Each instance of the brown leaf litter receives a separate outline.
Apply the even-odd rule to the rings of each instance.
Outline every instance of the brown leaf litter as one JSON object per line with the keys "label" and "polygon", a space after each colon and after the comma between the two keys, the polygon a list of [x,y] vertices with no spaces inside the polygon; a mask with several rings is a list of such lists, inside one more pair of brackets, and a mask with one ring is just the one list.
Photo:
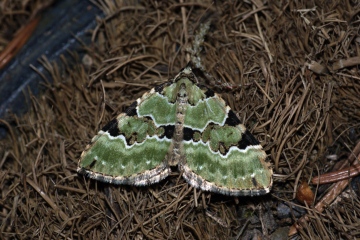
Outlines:
{"label": "brown leaf litter", "polygon": [[[104,0],[96,2],[108,16],[98,20],[98,26],[92,32],[94,44],[84,47],[88,54],[80,61],[75,53],[72,58],[79,64],[70,64],[63,59],[61,66],[42,60],[52,79],[45,79],[46,90],[40,98],[32,97],[32,109],[21,118],[15,116],[1,122],[9,128],[8,138],[0,142],[0,184],[1,188],[0,211],[0,238],[33,238],[148,239],[210,239],[287,238],[288,228],[306,212],[307,220],[291,239],[352,239],[360,237],[358,217],[360,213],[359,190],[356,184],[341,194],[333,205],[327,205],[322,213],[295,200],[298,185],[303,181],[310,183],[313,177],[332,170],[340,161],[347,159],[359,138],[360,102],[358,98],[360,92],[359,63],[359,5],[354,1],[329,1],[323,2],[281,1],[265,3],[258,1],[228,1],[212,3],[212,1],[177,2],[173,1],[149,1],[118,3]],[[246,198],[233,198],[204,192],[191,188],[176,172],[160,183],[146,187],[114,186],[87,179],[76,174],[77,161],[83,149],[96,132],[146,91],[174,76],[187,62],[189,48],[199,25],[205,19],[210,19],[212,24],[200,55],[205,68],[214,78],[206,83],[222,95],[239,117],[263,145],[274,168],[274,186],[271,194],[262,197]],[[312,186],[315,193],[315,204],[332,189],[333,185]]]}

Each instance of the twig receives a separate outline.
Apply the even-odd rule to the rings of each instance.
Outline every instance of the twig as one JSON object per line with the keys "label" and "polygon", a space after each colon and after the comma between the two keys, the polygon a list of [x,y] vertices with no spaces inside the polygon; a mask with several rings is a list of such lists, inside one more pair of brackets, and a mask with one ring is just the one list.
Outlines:
{"label": "twig", "polygon": [[38,24],[40,18],[39,16],[34,18],[29,22],[29,23],[21,28],[17,33],[13,39],[1,53],[0,56],[0,69],[2,69],[16,54],[22,47],[26,42],[32,34]]}
{"label": "twig", "polygon": [[356,176],[360,174],[360,164],[355,164],[355,165],[336,171],[335,171],[317,176],[312,179],[312,183],[315,184],[324,184],[338,182],[338,181],[348,179]]}

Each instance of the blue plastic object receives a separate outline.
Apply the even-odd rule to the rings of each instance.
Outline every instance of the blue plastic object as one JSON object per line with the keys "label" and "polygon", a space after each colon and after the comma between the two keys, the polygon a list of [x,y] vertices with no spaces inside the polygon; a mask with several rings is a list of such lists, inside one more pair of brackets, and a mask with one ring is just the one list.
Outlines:
{"label": "blue plastic object", "polygon": [[[4,69],[0,70],[0,118],[6,118],[9,111],[18,115],[25,113],[28,109],[29,97],[27,94],[29,88],[34,95],[38,95],[40,91],[40,84],[43,79],[29,66],[32,65],[45,75],[48,75],[43,66],[39,63],[38,59],[44,54],[50,61],[59,61],[61,53],[67,57],[69,51],[75,51],[81,48],[81,43],[76,39],[81,39],[81,42],[90,43],[91,37],[87,31],[96,27],[96,16],[103,17],[103,12],[94,5],[89,0],[66,0],[64,1],[58,1],[43,13],[39,24],[28,41],[19,52],[16,57],[9,62]],[[0,138],[4,137],[6,133],[5,128],[0,126]]]}

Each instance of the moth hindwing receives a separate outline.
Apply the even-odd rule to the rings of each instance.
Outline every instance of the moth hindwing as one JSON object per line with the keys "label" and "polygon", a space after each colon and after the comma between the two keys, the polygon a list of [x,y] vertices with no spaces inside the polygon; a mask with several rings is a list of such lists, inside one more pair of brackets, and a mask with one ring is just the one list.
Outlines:
{"label": "moth hindwing", "polygon": [[117,184],[125,184],[143,186],[158,182],[168,176],[171,171],[171,166],[177,166],[189,184],[202,190],[234,196],[259,195],[268,193],[272,185],[272,171],[270,163],[266,162],[266,154],[259,143],[239,120],[222,98],[211,90],[197,83],[197,77],[189,65],[181,71],[174,79],[151,90],[135,101],[129,108],[107,124],[92,140],[81,155],[78,165],[78,172],[97,180]]}

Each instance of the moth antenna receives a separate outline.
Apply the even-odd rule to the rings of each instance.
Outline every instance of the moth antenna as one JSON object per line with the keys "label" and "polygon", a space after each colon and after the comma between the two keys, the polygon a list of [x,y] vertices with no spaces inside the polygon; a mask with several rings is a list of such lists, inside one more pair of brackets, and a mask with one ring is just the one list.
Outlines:
{"label": "moth antenna", "polygon": [[199,29],[196,34],[193,42],[192,48],[186,50],[190,53],[191,57],[191,61],[194,68],[197,68],[203,71],[205,71],[205,69],[202,64],[201,61],[200,53],[203,47],[204,39],[210,28],[211,21],[209,20],[204,23],[201,23]]}
{"label": "moth antenna", "polygon": [[[200,53],[204,46],[203,45],[205,40],[205,36],[206,36],[210,29],[211,25],[213,19],[216,18],[216,14],[213,13],[208,15],[201,18],[201,22],[197,28],[199,30],[197,30],[194,38],[192,47],[186,49],[190,54],[190,61],[187,65],[187,66],[191,66],[193,72],[195,73],[194,76],[200,76],[200,77],[205,79],[209,82],[211,83],[220,82],[206,70],[202,63],[202,61]],[[197,83],[202,82],[197,78],[195,77]]]}

